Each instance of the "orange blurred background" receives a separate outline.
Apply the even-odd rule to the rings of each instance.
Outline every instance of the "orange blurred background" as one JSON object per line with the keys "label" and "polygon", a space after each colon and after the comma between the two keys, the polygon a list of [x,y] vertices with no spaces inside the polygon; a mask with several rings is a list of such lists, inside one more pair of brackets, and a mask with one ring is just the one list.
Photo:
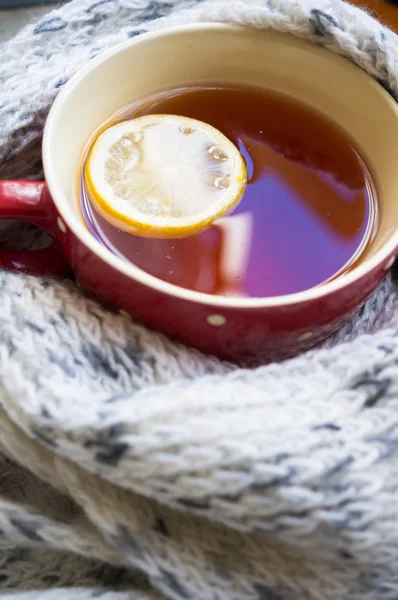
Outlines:
{"label": "orange blurred background", "polygon": [[366,7],[370,9],[378,19],[382,21],[393,29],[398,32],[398,0],[350,0],[351,3],[360,7]]}

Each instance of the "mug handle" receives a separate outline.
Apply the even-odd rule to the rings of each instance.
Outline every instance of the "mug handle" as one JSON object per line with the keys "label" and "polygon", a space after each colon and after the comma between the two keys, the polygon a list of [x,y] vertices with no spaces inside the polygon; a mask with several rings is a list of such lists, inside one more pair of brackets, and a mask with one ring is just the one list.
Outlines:
{"label": "mug handle", "polygon": [[30,181],[0,181],[0,219],[16,219],[28,222],[42,229],[54,239],[53,243],[47,248],[36,250],[19,251],[0,249],[0,268],[35,275],[66,276],[71,274],[71,270],[60,245],[54,238],[54,231],[51,224],[50,208],[48,204],[48,195],[44,192],[45,186],[44,182]]}

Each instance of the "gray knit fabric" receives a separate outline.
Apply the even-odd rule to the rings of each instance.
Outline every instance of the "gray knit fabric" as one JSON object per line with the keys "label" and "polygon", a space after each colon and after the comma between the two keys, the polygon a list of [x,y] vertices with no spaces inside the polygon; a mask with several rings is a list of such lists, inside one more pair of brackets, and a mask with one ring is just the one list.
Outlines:
{"label": "gray knit fabric", "polygon": [[[398,600],[398,293],[392,273],[354,319],[321,348],[284,363],[244,369],[198,353],[108,311],[83,295],[74,283],[1,272],[0,283],[0,481],[0,596],[12,600],[85,600],[98,597],[115,600]],[[339,0],[73,0],[27,28],[0,49],[0,177],[40,177],[40,140],[45,118],[54,96],[76,69],[105,48],[150,29],[198,21],[229,21],[304,37],[344,55],[374,77],[398,99],[398,38],[365,13]],[[2,225],[2,241],[27,248],[42,241],[29,227]]]}

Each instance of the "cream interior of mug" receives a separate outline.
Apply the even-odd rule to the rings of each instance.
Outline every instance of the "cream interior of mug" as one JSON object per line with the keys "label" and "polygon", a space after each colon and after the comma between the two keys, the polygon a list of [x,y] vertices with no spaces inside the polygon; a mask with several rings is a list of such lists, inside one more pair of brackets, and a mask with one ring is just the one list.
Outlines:
{"label": "cream interior of mug", "polygon": [[[385,90],[353,64],[327,50],[288,35],[226,25],[202,24],[165,30],[135,38],[99,56],[72,78],[55,101],[46,125],[43,149],[46,178],[55,202],[67,225],[90,247],[107,261],[130,275],[167,292],[189,297],[206,295],[181,289],[157,279],[114,256],[91,237],[82,222],[78,207],[77,180],[82,153],[93,131],[118,110],[136,100],[164,89],[205,82],[214,83],[226,82],[260,86],[289,95],[326,114],[343,128],[356,143],[369,169],[377,188],[379,204],[379,227],[365,259],[348,274],[317,288],[289,296],[289,301],[308,295],[319,295],[346,283],[385,258],[398,244],[398,180],[396,159],[398,146],[398,106]],[[209,298],[212,304],[251,305],[275,304],[279,298],[261,299]]]}

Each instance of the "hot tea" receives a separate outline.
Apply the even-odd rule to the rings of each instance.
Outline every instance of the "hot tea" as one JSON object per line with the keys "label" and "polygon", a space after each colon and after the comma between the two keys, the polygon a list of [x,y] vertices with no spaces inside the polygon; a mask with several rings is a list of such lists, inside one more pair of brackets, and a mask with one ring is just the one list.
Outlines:
{"label": "hot tea", "polygon": [[377,224],[377,201],[374,185],[357,148],[339,127],[319,113],[287,97],[258,88],[204,85],[199,87],[165,91],[127,108],[112,119],[112,123],[150,114],[166,114],[190,117],[212,125],[234,143],[246,161],[247,184],[242,200],[229,215],[218,219],[211,227],[200,233],[179,239],[144,238],[122,231],[110,223],[95,210],[83,183],[81,198],[83,216],[92,234],[111,251],[154,276],[178,286],[209,294],[249,297],[267,297],[295,293],[319,285],[355,265],[370,242]]}

